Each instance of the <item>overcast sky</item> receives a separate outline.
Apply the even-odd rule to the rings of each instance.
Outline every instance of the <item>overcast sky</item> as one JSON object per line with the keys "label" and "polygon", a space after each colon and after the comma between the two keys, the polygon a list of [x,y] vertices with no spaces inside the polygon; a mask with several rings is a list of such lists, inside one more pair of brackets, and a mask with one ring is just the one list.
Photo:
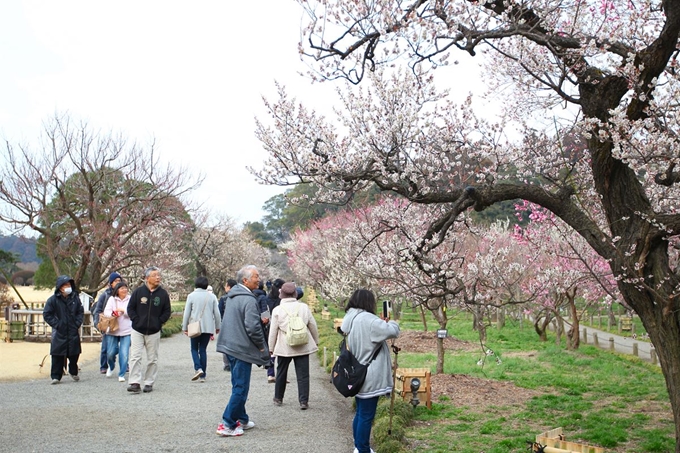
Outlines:
{"label": "overcast sky", "polygon": [[303,10],[291,0],[266,0],[248,1],[210,0],[183,2],[138,0],[109,2],[87,0],[31,1],[3,0],[0,4],[0,59],[3,69],[0,73],[0,136],[13,142],[35,143],[41,124],[56,112],[69,112],[73,118],[86,121],[96,129],[121,131],[129,138],[146,144],[154,138],[163,161],[186,165],[205,175],[205,181],[194,197],[212,210],[225,213],[241,222],[261,220],[263,202],[285,189],[259,185],[245,167],[258,165],[265,155],[254,135],[254,116],[264,117],[262,94],[275,98],[274,80],[278,80],[303,99],[315,90],[329,91],[330,87],[311,87],[307,80],[297,74],[306,68],[296,52]]}

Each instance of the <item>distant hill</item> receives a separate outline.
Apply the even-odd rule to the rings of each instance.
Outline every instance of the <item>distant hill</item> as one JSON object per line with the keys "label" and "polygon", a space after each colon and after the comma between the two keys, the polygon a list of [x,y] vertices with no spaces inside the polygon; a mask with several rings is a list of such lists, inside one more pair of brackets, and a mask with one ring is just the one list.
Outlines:
{"label": "distant hill", "polygon": [[0,249],[14,254],[18,255],[18,261],[22,263],[32,263],[30,262],[38,263],[41,261],[36,254],[36,239],[17,236],[0,236]]}

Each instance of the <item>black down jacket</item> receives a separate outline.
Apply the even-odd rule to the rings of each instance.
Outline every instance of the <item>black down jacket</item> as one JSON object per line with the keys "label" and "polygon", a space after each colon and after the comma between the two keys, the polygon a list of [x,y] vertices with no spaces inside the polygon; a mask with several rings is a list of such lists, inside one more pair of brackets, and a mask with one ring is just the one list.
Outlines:
{"label": "black down jacket", "polygon": [[[70,356],[79,355],[81,352],[81,344],[80,340],[79,329],[83,322],[84,310],[75,286],[74,280],[67,276],[64,275],[57,277],[55,293],[46,302],[43,312],[43,318],[52,328],[51,344],[50,355]],[[71,283],[72,293],[67,296],[62,295],[59,288],[66,283]]]}

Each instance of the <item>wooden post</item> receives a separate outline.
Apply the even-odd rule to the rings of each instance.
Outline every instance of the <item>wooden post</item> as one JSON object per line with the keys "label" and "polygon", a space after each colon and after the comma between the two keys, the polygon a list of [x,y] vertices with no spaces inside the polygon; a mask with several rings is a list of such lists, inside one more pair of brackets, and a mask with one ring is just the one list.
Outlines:
{"label": "wooden post", "polygon": [[633,343],[632,348],[633,348],[632,351],[634,356],[638,357],[638,343]]}
{"label": "wooden post", "polygon": [[587,344],[587,330],[585,327],[583,330],[583,343],[586,344]]}
{"label": "wooden post", "polygon": [[591,314],[590,317],[590,325],[593,326],[594,324],[594,315]]}
{"label": "wooden post", "polygon": [[611,325],[611,319],[608,315],[607,320],[607,330],[611,330],[612,326]]}
{"label": "wooden post", "polygon": [[324,347],[323,352],[323,364],[324,370],[327,366],[327,347]]}
{"label": "wooden post", "polygon": [[618,321],[617,325],[618,323],[618,327],[617,329],[619,334],[623,333],[622,332],[622,321],[620,317]]}
{"label": "wooden post", "polygon": [[609,339],[609,348],[611,351],[615,351],[615,346],[614,339],[615,338],[611,337]]}
{"label": "wooden post", "polygon": [[656,349],[652,347],[650,350],[650,354],[652,363],[656,365],[657,363],[657,356],[655,350]]}
{"label": "wooden post", "polygon": [[599,342],[597,332],[596,332],[594,333],[593,334],[593,341],[595,346],[599,346]]}

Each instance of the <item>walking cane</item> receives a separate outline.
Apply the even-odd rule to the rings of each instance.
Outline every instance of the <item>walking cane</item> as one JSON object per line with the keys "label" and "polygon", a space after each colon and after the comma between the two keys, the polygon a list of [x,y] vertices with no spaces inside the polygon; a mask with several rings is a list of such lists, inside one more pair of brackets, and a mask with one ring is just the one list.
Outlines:
{"label": "walking cane", "polygon": [[388,432],[388,436],[391,436],[392,432],[392,426],[393,410],[395,398],[396,380],[396,372],[398,365],[398,354],[401,349],[393,343],[391,347],[395,355],[394,365],[393,366],[393,389],[391,395],[390,411]]}

